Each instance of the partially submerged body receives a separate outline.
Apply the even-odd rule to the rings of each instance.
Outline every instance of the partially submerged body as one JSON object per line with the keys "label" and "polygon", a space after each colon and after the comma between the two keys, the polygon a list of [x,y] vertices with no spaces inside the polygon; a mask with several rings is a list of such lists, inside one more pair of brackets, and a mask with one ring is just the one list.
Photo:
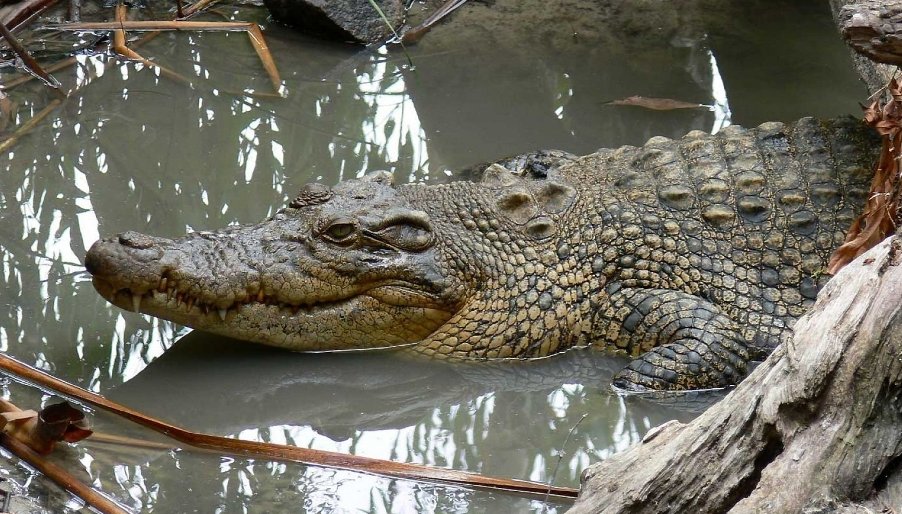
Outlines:
{"label": "partially submerged body", "polygon": [[576,157],[558,152],[534,154],[487,167],[480,182],[393,186],[384,172],[329,187],[309,183],[289,206],[263,222],[170,240],[129,232],[95,243],[85,259],[98,291],[112,303],[204,330],[294,350],[355,349],[404,346],[426,354],[471,358],[540,357],[576,346],[594,345],[637,357],[615,379],[615,386],[631,389],[683,389],[733,385],[745,375],[749,360],[762,358],[791,333],[792,322],[810,305],[823,281],[827,257],[841,240],[867,194],[870,168],[878,146],[866,128],[852,120],[824,123],[807,119],[792,125],[770,123],[749,131],[732,126],[713,137],[696,132],[676,141],[656,137],[641,148],[627,147]]}

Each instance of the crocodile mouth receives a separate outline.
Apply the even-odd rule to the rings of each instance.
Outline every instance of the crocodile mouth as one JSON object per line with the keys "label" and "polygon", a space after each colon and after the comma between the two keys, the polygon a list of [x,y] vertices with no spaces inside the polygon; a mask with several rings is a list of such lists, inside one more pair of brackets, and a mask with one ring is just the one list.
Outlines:
{"label": "crocodile mouth", "polygon": [[412,307],[439,310],[447,310],[439,301],[437,297],[402,281],[381,282],[351,293],[347,297],[320,298],[301,303],[286,301],[277,295],[267,295],[262,288],[247,291],[245,295],[224,306],[219,302],[208,301],[178,287],[178,282],[163,274],[156,288],[142,289],[128,287],[118,287],[102,277],[93,276],[93,286],[102,296],[115,305],[126,310],[159,315],[166,311],[192,317],[208,316],[212,319],[215,315],[221,322],[227,322],[231,316],[249,308],[268,308],[280,316],[315,316],[348,307],[365,297],[396,307]]}

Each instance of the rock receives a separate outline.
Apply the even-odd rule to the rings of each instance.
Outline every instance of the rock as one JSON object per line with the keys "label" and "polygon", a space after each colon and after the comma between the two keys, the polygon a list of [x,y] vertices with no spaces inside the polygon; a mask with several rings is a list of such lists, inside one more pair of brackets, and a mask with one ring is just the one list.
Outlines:
{"label": "rock", "polygon": [[[392,36],[392,32],[369,0],[264,0],[265,5],[276,20],[286,25],[326,38],[367,44],[384,41]],[[375,0],[393,27],[398,27],[403,22],[404,8],[404,0]]]}

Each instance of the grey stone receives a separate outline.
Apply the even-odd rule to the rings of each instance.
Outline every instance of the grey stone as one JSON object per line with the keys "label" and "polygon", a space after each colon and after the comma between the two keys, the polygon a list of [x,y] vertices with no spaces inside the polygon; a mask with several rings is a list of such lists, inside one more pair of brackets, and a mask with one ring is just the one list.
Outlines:
{"label": "grey stone", "polygon": [[[368,44],[387,40],[392,36],[392,32],[369,0],[264,0],[265,5],[276,20],[284,24],[312,34],[331,39]],[[400,0],[375,0],[393,27],[397,27],[402,23],[404,14],[404,3]]]}

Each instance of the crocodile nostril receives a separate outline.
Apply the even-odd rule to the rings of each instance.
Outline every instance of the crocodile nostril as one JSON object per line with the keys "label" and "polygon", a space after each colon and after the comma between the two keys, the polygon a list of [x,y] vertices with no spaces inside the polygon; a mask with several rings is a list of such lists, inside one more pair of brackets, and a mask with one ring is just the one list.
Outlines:
{"label": "crocodile nostril", "polygon": [[128,231],[118,235],[118,239],[119,243],[128,247],[141,250],[150,248],[155,245],[155,238],[135,231]]}

